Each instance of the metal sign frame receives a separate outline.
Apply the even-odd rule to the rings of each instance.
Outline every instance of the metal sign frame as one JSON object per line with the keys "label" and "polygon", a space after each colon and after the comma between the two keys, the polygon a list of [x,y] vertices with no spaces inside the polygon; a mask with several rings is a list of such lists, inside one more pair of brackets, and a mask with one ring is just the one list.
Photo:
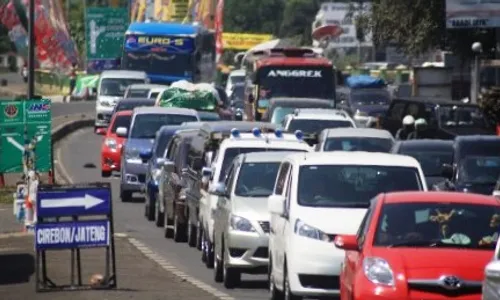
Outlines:
{"label": "metal sign frame", "polygon": [[[116,262],[111,183],[98,183],[89,183],[66,185],[40,185],[38,188],[36,205],[37,221],[35,228],[35,242],[36,258],[35,262],[36,292],[56,290],[104,289],[112,289],[117,287]],[[81,249],[105,248],[105,272],[102,282],[98,285],[82,284]],[[71,250],[70,275],[70,283],[65,285],[59,285],[50,279],[47,273],[47,263],[46,252],[56,250]]]}

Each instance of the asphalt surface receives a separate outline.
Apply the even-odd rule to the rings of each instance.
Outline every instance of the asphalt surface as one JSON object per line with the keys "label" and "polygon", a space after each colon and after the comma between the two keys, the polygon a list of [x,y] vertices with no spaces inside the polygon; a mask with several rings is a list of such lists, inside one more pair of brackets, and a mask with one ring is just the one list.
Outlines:
{"label": "asphalt surface", "polygon": [[55,117],[74,114],[78,114],[80,113],[84,114],[95,113],[95,101],[83,101],[81,102],[58,103],[52,103],[52,116]]}
{"label": "asphalt surface", "polygon": [[100,151],[102,136],[96,136],[90,128],[76,132],[61,143],[61,147],[56,153],[57,159],[64,166],[64,170],[74,183],[84,182],[107,181],[112,182],[115,225],[115,232],[124,233],[139,240],[170,263],[185,273],[228,294],[236,299],[243,300],[249,300],[268,299],[266,275],[243,275],[242,287],[232,290],[227,290],[220,284],[213,282],[213,269],[208,269],[201,263],[201,253],[195,249],[190,247],[185,243],[175,243],[172,239],[164,239],[163,229],[155,227],[153,223],[146,220],[144,216],[144,204],[138,199],[137,203],[122,203],[119,198],[119,178],[102,179],[100,175]]}

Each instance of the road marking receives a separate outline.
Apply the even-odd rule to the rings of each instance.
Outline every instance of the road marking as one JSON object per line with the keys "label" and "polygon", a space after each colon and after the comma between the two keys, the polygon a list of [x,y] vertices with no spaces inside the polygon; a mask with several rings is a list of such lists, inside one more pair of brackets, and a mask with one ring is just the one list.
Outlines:
{"label": "road marking", "polygon": [[171,264],[161,256],[154,252],[147,246],[138,240],[134,238],[129,238],[129,242],[139,250],[143,254],[148,258],[157,263],[163,269],[172,273],[178,277],[190,283],[196,287],[216,297],[221,300],[234,300],[236,299],[203,282],[181,271],[176,267]]}
{"label": "road marking", "polygon": [[60,173],[62,173],[62,177],[67,181],[67,184],[73,184],[74,182],[72,178],[69,174],[64,165],[62,162],[63,162],[61,154],[61,148],[63,147],[57,147],[56,153],[57,161],[62,163],[58,163]]}

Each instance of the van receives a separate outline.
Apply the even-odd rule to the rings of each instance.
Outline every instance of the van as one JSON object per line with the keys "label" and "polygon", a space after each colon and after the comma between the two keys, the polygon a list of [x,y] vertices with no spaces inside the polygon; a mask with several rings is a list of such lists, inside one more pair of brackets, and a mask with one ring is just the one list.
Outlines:
{"label": "van", "polygon": [[111,117],[112,112],[118,100],[124,97],[124,94],[128,86],[132,84],[147,83],[148,79],[146,73],[141,71],[115,70],[117,71],[105,71],[101,73],[97,88],[96,112],[95,123],[95,129],[103,127],[106,127]]}

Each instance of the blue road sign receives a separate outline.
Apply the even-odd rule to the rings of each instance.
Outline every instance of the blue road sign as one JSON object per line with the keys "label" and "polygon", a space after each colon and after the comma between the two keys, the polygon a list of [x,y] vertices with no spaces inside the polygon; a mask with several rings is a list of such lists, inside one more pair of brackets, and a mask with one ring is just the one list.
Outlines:
{"label": "blue road sign", "polygon": [[37,250],[54,249],[88,248],[93,247],[105,247],[110,245],[110,224],[108,220],[96,220],[94,221],[60,222],[61,223],[40,223],[36,225],[35,232],[35,244]]}
{"label": "blue road sign", "polygon": [[106,215],[111,213],[111,193],[109,188],[101,187],[72,187],[48,189],[39,189],[37,196],[37,215],[42,218],[49,217],[78,216],[85,215]]}

